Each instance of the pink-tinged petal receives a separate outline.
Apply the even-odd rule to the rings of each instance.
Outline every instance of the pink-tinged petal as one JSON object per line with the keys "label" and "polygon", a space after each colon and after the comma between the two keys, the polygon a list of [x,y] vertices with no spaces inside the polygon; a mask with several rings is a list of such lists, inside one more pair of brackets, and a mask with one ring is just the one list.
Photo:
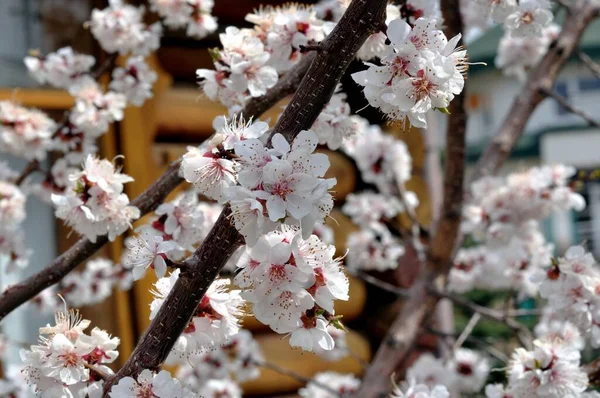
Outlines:
{"label": "pink-tinged petal", "polygon": [[292,146],[292,150],[302,150],[311,153],[316,149],[318,143],[318,139],[315,133],[309,130],[302,130],[296,137],[293,142]]}
{"label": "pink-tinged petal", "polygon": [[137,266],[132,269],[132,273],[134,280],[138,280],[142,278],[145,274],[146,270],[146,267],[144,266]]}
{"label": "pink-tinged petal", "polygon": [[283,136],[282,134],[278,133],[274,135],[273,136],[271,141],[273,149],[274,149],[282,156],[286,154],[290,151],[290,146],[288,142]]}
{"label": "pink-tinged petal", "polygon": [[158,278],[163,278],[166,273],[167,268],[166,263],[163,257],[159,255],[155,258],[154,263],[154,269],[156,274]]}
{"label": "pink-tinged petal", "polygon": [[288,262],[290,258],[292,249],[290,244],[284,242],[277,244],[271,248],[269,259],[270,264],[284,264]]}
{"label": "pink-tinged petal", "polygon": [[285,179],[292,173],[293,169],[292,165],[288,161],[276,159],[268,163],[263,169],[263,179],[265,183],[270,184],[276,183],[281,181]]}

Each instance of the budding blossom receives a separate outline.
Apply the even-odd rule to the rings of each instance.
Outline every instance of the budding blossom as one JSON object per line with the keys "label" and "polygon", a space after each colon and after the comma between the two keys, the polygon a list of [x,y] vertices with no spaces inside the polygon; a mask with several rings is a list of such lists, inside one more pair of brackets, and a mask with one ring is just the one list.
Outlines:
{"label": "budding blossom", "polygon": [[179,28],[186,27],[186,34],[192,38],[201,39],[217,30],[217,19],[211,15],[214,4],[214,0],[151,0],[151,9],[159,14],[163,18],[163,23],[167,26],[173,28]]}
{"label": "budding blossom", "polygon": [[[229,290],[230,281],[226,279],[217,279],[209,287],[189,324],[175,344],[167,360],[171,364],[186,362],[189,354],[204,347],[209,348],[223,343],[239,332],[244,303],[239,290]],[[168,276],[160,279],[155,283],[154,299],[150,306],[151,310],[150,319],[155,317],[169,293],[179,278],[180,270],[176,269]]]}
{"label": "budding blossom", "polygon": [[19,187],[9,182],[0,180],[0,258],[5,264],[4,271],[8,273],[24,268],[28,265],[30,256],[32,252],[28,250],[25,244],[25,237],[21,225],[25,218],[25,211],[26,197]]}
{"label": "budding blossom", "polygon": [[93,9],[89,24],[91,32],[102,48],[109,53],[113,53],[117,52],[122,55],[130,54],[146,56],[160,47],[160,37],[162,33],[162,25],[158,22],[148,26],[143,21],[144,7],[135,7],[125,3],[121,0],[109,0],[109,6],[103,10]]}
{"label": "budding blossom", "polygon": [[79,233],[94,242],[98,236],[108,234],[108,238],[112,241],[119,235],[131,227],[131,222],[140,216],[139,208],[129,205],[129,198],[123,191],[123,184],[134,180],[130,176],[120,173],[110,161],[95,158],[90,155],[86,160],[82,171],[69,176],[69,184],[64,195],[53,194],[51,198],[56,208],[56,216],[64,221]]}
{"label": "budding blossom", "polygon": [[168,398],[196,398],[203,397],[194,393],[187,388],[181,385],[179,381],[171,376],[169,372],[163,370],[158,373],[154,373],[148,369],[144,369],[136,378],[127,377],[121,378],[117,384],[113,386],[109,393],[110,398],[129,398],[136,397],[143,398],[147,397]]}
{"label": "budding blossom", "polygon": [[430,111],[446,109],[454,97],[462,91],[464,84],[463,73],[467,70],[466,51],[455,47],[462,36],[458,35],[449,41],[441,30],[436,29],[437,20],[419,17],[412,28],[402,18],[391,21],[386,33],[391,43],[385,50],[387,55],[381,59],[382,67],[367,63],[368,69],[351,75],[355,82],[364,87],[364,94],[370,105],[379,109],[391,120],[409,121],[413,126],[423,128],[427,126],[426,115]]}
{"label": "budding blossom", "polygon": [[142,56],[137,56],[128,58],[125,67],[118,67],[113,70],[111,82],[109,88],[115,92],[124,94],[128,102],[136,106],[142,106],[146,100],[153,96],[152,89],[154,83],[157,79],[157,75],[144,60]]}
{"label": "budding blossom", "polygon": [[25,57],[24,62],[29,72],[38,83],[43,84],[49,84],[57,88],[67,89],[76,83],[81,78],[90,72],[90,70],[95,63],[95,57],[88,55],[75,53],[71,47],[65,47],[44,56],[32,55]]}
{"label": "budding blossom", "polygon": [[506,18],[504,22],[505,27],[513,37],[523,37],[540,36],[543,30],[552,22],[553,18],[550,1],[546,0],[522,0],[516,3],[515,9]]}
{"label": "budding blossom", "polygon": [[242,329],[235,335],[231,337],[223,344],[207,349],[202,349],[189,355],[188,361],[178,367],[177,377],[184,384],[197,391],[210,379],[232,379],[239,383],[258,378],[260,374],[259,364],[264,361],[259,345],[248,330]]}
{"label": "budding blossom", "polygon": [[235,284],[246,289],[240,294],[251,303],[255,317],[261,322],[268,325],[279,334],[290,333],[290,345],[300,347],[305,350],[313,351],[318,347],[323,350],[330,350],[334,348],[334,341],[327,331],[328,322],[336,323],[334,312],[334,300],[348,300],[348,279],[344,274],[338,259],[334,259],[335,248],[324,244],[314,235],[305,240],[297,230],[285,227],[281,232],[277,231],[260,238],[252,248],[247,247],[246,252],[240,259],[238,265],[241,269],[234,279]]}
{"label": "budding blossom", "polygon": [[90,325],[90,321],[82,319],[76,311],[71,310],[66,313],[60,311],[55,314],[56,325],[40,328],[40,337],[39,344],[31,346],[30,350],[22,349],[20,354],[25,366],[23,370],[27,383],[32,386],[37,394],[50,397],[77,396],[84,396],[99,387],[97,381],[102,380],[97,373],[89,369],[90,365],[108,375],[113,375],[112,369],[105,365],[114,362],[118,355],[117,347],[119,343],[119,338],[113,338],[104,331],[94,327],[89,335],[83,332]]}
{"label": "budding blossom", "polygon": [[306,386],[302,388],[297,392],[300,397],[311,398],[332,398],[353,396],[357,392],[361,382],[358,378],[351,374],[342,374],[334,372],[322,372],[316,374],[313,378],[314,381],[309,381]]}
{"label": "budding blossom", "polygon": [[33,109],[27,109],[9,101],[0,101],[0,151],[9,153],[16,156],[25,158],[29,160],[44,160],[49,149],[52,136],[56,128],[56,123],[43,112]]}

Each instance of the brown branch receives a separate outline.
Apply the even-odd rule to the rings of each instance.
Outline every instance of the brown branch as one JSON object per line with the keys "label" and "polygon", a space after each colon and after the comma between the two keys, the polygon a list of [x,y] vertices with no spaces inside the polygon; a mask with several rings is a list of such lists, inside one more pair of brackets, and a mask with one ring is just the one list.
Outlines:
{"label": "brown branch", "polygon": [[578,51],[577,55],[578,57],[587,67],[594,75],[595,77],[600,78],[600,65],[596,62],[589,56],[585,53],[581,51]]}
{"label": "brown branch", "polygon": [[565,19],[561,32],[537,66],[531,73],[522,91],[515,99],[503,123],[479,160],[470,181],[473,181],[496,172],[508,157],[512,149],[522,135],[526,124],[533,112],[544,98],[543,90],[551,90],[560,72],[577,47],[585,30],[598,14],[600,7],[596,1],[579,0],[571,6],[573,12]]}
{"label": "brown branch", "polygon": [[[391,387],[390,377],[398,366],[406,360],[426,319],[434,312],[438,299],[428,294],[428,287],[432,285],[435,279],[448,272],[458,238],[459,228],[462,209],[465,160],[465,139],[466,117],[464,95],[467,89],[465,84],[464,91],[451,102],[446,135],[446,162],[444,178],[444,193],[440,218],[429,242],[426,262],[421,264],[419,275],[409,290],[409,297],[403,305],[397,317],[391,326],[385,339],[380,346],[371,365],[368,369],[356,397],[373,397],[387,394]],[[453,37],[462,32],[463,26],[458,0],[442,0],[443,17],[446,24],[446,37]]]}
{"label": "brown branch", "polygon": [[36,171],[40,170],[39,163],[37,160],[33,160],[28,163],[23,170],[19,176],[15,179],[14,183],[16,186],[20,186],[25,180],[27,177]]}
{"label": "brown branch", "polygon": [[600,387],[600,358],[598,358],[593,361],[587,364],[583,365],[583,370],[587,373],[588,377],[589,387],[596,388]]}
{"label": "brown branch", "polygon": [[600,127],[600,122],[596,120],[590,115],[586,112],[575,107],[569,103],[567,99],[562,96],[554,91],[546,89],[541,89],[541,93],[552,98],[559,103],[559,104],[570,112],[580,117],[584,120],[591,126]]}
{"label": "brown branch", "polygon": [[[226,206],[215,225],[201,246],[187,262],[189,271],[180,277],[127,362],[119,372],[105,384],[103,396],[107,397],[111,387],[123,377],[133,377],[146,368],[156,368],[163,362],[192,317],[205,292],[229,258],[242,243],[244,239],[230,223],[230,208]],[[309,128],[314,122],[335,91],[336,86],[354,56],[370,34],[385,20],[386,0],[354,0],[332,32],[320,45],[323,50],[316,53],[315,58],[299,86],[294,96],[274,128],[272,133],[281,133],[290,143],[301,130]]]}

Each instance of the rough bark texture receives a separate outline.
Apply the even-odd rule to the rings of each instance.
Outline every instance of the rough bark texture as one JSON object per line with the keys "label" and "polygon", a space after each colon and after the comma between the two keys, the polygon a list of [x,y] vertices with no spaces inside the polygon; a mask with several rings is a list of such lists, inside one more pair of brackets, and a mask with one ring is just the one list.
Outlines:
{"label": "rough bark texture", "polygon": [[[99,250],[108,240],[106,236],[101,236],[94,244],[85,238],[81,238],[68,250],[39,272],[23,281],[8,288],[0,296],[0,321],[13,310],[34,297],[43,290],[57,283],[80,264]],[[296,89],[300,83],[315,55],[310,54],[282,77],[279,81],[264,97],[254,98],[246,104],[242,113],[246,119],[253,117],[258,117]],[[143,216],[157,208],[171,191],[175,189],[183,180],[178,175],[181,158],[171,164],[162,176],[146,190],[132,201],[133,205],[137,206]]]}
{"label": "rough bark texture", "polygon": [[[187,273],[181,276],[124,367],[106,383],[104,396],[107,397],[111,387],[123,377],[135,377],[145,368],[154,369],[160,366],[193,315],[205,292],[234,251],[242,244],[243,238],[229,222],[230,209],[226,207],[215,225],[203,243],[186,265]],[[290,103],[274,128],[272,133],[282,133],[290,143],[301,130],[310,128],[323,108],[329,101],[337,84],[358,50],[370,34],[376,31],[385,21],[386,0],[354,0],[331,34],[321,43],[314,59]]]}
{"label": "rough bark texture", "polygon": [[[420,273],[412,286],[399,314],[391,326],[386,337],[380,346],[364,378],[356,397],[386,397],[391,388],[391,376],[397,367],[405,361],[414,345],[423,324],[434,312],[438,299],[430,295],[428,290],[438,276],[445,274],[449,268],[450,260],[453,256],[458,235],[462,207],[464,172],[466,115],[464,105],[465,87],[462,94],[457,96],[451,103],[446,136],[446,162],[444,170],[444,187],[442,207],[439,213],[439,220],[430,241],[425,263],[421,265]],[[462,32],[462,23],[458,0],[442,0],[442,8],[446,25],[445,35],[450,38]]]}
{"label": "rough bark texture", "polygon": [[471,180],[472,181],[484,176],[494,174],[508,157],[512,149],[522,134],[529,118],[538,105],[545,97],[544,92],[552,90],[557,77],[560,71],[577,48],[581,38],[587,27],[598,14],[599,10],[598,2],[594,0],[579,0],[570,7],[571,11],[567,16],[562,26],[562,30],[558,38],[550,47],[547,53],[529,76],[524,88],[514,101],[502,125],[478,162]]}

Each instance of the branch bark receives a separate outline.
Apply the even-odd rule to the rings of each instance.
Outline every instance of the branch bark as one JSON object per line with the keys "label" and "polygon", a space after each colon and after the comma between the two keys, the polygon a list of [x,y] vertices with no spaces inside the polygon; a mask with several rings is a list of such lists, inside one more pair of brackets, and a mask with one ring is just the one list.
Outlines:
{"label": "branch bark", "polygon": [[[243,243],[243,238],[229,222],[230,210],[228,205],[221,214],[217,222],[201,246],[187,262],[187,273],[180,277],[127,362],[119,372],[105,384],[104,393],[105,398],[114,384],[124,377],[135,377],[144,369],[154,369],[161,365],[192,317],[205,292],[234,251]],[[354,0],[332,32],[320,45],[321,49],[316,55],[294,96],[274,128],[272,133],[281,133],[290,143],[301,130],[310,128],[323,108],[330,99],[345,70],[369,35],[377,30],[385,20],[386,0]]]}
{"label": "branch bark", "polygon": [[560,71],[577,48],[583,34],[588,26],[598,14],[600,7],[596,1],[591,0],[580,0],[571,7],[572,13],[567,16],[562,26],[562,30],[555,42],[551,44],[550,48],[538,65],[531,73],[521,92],[515,99],[503,123],[480,159],[471,178],[472,181],[495,173],[508,157],[512,149],[521,136],[528,120],[535,109],[544,98],[543,92],[552,89]]}
{"label": "branch bark", "polygon": [[[426,261],[421,263],[421,271],[409,291],[409,297],[405,302],[400,312],[390,328],[386,337],[380,346],[371,365],[368,369],[356,397],[370,397],[387,396],[391,386],[391,376],[397,367],[405,361],[414,345],[416,339],[424,321],[428,319],[434,311],[439,298],[429,295],[428,290],[438,276],[446,274],[453,257],[457,240],[462,209],[465,153],[465,139],[466,117],[464,102],[465,87],[462,93],[452,101],[446,134],[446,159],[443,200],[439,220],[431,238]],[[447,37],[453,37],[462,32],[463,26],[458,0],[442,0],[442,7]]]}
{"label": "branch bark", "polygon": [[552,98],[556,101],[563,107],[570,112],[578,116],[584,120],[589,125],[595,127],[600,127],[600,122],[596,120],[590,115],[586,112],[582,110],[577,108],[568,102],[568,100],[556,92],[551,90],[542,90],[542,94]]}
{"label": "branch bark", "polygon": [[[100,236],[95,243],[85,238],[79,239],[73,246],[36,274],[17,284],[10,286],[0,294],[0,321],[11,312],[47,288],[57,283],[80,264],[95,253],[108,242],[107,236]],[[284,76],[279,81],[265,96],[253,99],[247,103],[242,112],[245,118],[258,117],[280,100],[290,94],[297,88],[309,67],[313,55],[309,54]],[[168,194],[176,188],[183,180],[179,175],[180,159],[172,163],[162,176],[141,194],[133,200],[132,204],[139,208],[143,216],[152,211],[162,203]]]}

